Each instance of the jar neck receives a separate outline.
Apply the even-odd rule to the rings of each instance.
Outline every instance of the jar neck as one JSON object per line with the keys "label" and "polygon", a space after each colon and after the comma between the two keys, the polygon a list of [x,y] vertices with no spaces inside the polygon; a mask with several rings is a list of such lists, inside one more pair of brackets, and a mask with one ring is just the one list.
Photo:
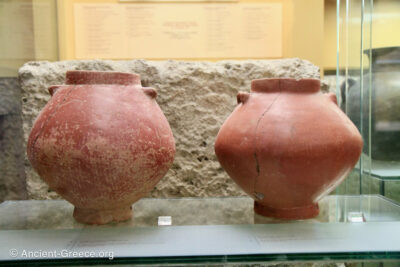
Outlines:
{"label": "jar neck", "polygon": [[89,84],[108,84],[129,85],[141,85],[140,75],[131,73],[111,72],[95,71],[67,71],[66,76],[66,84],[70,85]]}
{"label": "jar neck", "polygon": [[299,80],[288,78],[273,78],[271,79],[262,79],[252,80],[251,85],[251,91],[254,92],[295,92],[299,92],[314,93],[320,91],[320,80],[316,79],[299,79]]}

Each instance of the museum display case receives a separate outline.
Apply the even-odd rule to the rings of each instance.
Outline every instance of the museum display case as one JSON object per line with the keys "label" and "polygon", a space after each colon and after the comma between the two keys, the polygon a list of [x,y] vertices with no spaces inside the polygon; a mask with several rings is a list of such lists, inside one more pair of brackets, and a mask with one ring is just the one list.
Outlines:
{"label": "museum display case", "polygon": [[400,165],[399,161],[400,37],[395,32],[400,26],[400,2],[393,0],[234,0],[197,1],[126,0],[0,0],[0,266],[105,265],[270,265],[311,266],[315,264],[334,266],[400,266]]}
{"label": "museum display case", "polygon": [[[398,19],[389,20],[389,11],[383,16],[380,22],[375,16],[376,10],[382,10],[382,6],[397,7],[389,2],[383,4],[379,1],[375,3],[366,1],[362,3],[360,13],[360,6],[356,6],[350,1],[346,6],[346,12],[342,12],[344,21],[349,21],[361,15],[364,26],[359,29],[352,28],[351,23],[344,23],[339,26],[339,33],[343,36],[338,38],[341,52],[338,56],[338,72],[337,81],[340,85],[341,107],[358,127],[364,138],[364,144],[363,153],[355,174],[359,187],[358,192],[362,194],[376,193],[388,196],[398,202],[399,194],[392,191],[397,189],[399,169],[397,154],[397,118],[396,110],[398,95],[399,68],[398,59],[398,40],[393,39],[389,44],[382,41],[384,33],[380,26],[391,20],[392,25],[397,25]],[[361,50],[358,54],[353,53],[354,46]],[[390,193],[386,190],[390,184]],[[355,34],[360,38],[354,38]],[[350,178],[347,182],[351,183]],[[359,44],[355,44],[358,40]]]}

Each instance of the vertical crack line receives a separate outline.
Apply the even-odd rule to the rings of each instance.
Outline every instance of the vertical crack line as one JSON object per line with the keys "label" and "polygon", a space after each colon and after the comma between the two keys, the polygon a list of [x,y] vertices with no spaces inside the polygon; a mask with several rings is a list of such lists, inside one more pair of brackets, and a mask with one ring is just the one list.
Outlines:
{"label": "vertical crack line", "polygon": [[[39,132],[35,138],[32,142],[30,146],[33,153],[34,159],[36,156],[36,150],[34,150],[35,145],[38,139],[42,134],[42,133],[49,122],[54,116],[57,112],[61,105],[63,105],[66,101],[68,97],[74,88],[70,87],[69,90],[64,97],[57,105],[52,113],[46,120],[43,124],[39,131]],[[51,99],[50,100],[51,102]]]}
{"label": "vertical crack line", "polygon": [[281,93],[280,80],[279,82],[279,92],[273,100],[271,104],[268,106],[259,118],[257,122],[255,130],[254,149],[254,153],[253,155],[255,159],[256,163],[256,168],[257,176],[255,181],[254,182],[253,191],[255,195],[257,195],[256,188],[257,183],[260,175],[260,166],[258,157],[257,152],[257,146],[258,136],[257,134],[259,126],[261,121],[265,115],[272,107],[277,100]]}
{"label": "vertical crack line", "polygon": [[[255,150],[254,154],[253,154],[256,162],[256,166],[257,178],[259,176],[260,172],[260,168],[256,152]],[[256,141],[255,142],[256,144]]]}

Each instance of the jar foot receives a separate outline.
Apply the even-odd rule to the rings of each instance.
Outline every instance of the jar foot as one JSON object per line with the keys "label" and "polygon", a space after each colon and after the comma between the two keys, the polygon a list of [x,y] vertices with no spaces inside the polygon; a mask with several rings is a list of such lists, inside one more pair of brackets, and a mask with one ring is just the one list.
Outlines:
{"label": "jar foot", "polygon": [[73,215],[76,220],[80,223],[91,224],[106,224],[112,222],[119,222],[128,220],[132,218],[132,209],[131,205],[126,207],[120,208],[115,209],[103,210],[88,209],[76,207],[74,209]]}
{"label": "jar foot", "polygon": [[254,212],[260,215],[268,217],[272,217],[281,219],[294,220],[309,219],[315,217],[319,214],[319,208],[318,203],[313,204],[308,206],[291,208],[274,208],[266,206],[256,201],[254,203]]}

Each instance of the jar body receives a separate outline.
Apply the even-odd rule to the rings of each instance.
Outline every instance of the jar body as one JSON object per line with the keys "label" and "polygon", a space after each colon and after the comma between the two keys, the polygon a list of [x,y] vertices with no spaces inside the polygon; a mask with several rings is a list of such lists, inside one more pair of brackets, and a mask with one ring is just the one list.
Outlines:
{"label": "jar body", "polygon": [[215,151],[222,166],[230,176],[244,191],[255,199],[255,211],[262,215],[286,219],[302,219],[314,217],[318,214],[318,200],[333,190],[347,175],[355,165],[361,153],[362,141],[360,134],[354,125],[338,107],[334,95],[323,95],[319,90],[319,81],[311,79],[296,80],[290,79],[265,79],[252,81],[252,93],[239,93],[238,98],[239,104],[220,129],[215,144]]}
{"label": "jar body", "polygon": [[154,89],[140,87],[139,75],[123,74],[119,78],[118,73],[67,71],[67,84],[49,88],[53,95],[36,120],[30,133],[27,150],[29,160],[42,179],[56,192],[75,206],[74,217],[80,222],[98,224],[131,219],[131,204],[148,194],[169,169],[173,161],[175,153],[175,146],[172,132],[166,119],[156,102]]}

